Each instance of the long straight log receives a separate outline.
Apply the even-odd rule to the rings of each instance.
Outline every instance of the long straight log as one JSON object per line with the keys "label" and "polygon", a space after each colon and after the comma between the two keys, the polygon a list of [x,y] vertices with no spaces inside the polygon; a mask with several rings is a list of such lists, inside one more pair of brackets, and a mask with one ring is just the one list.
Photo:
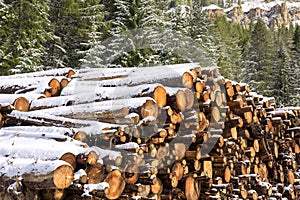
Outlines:
{"label": "long straight log", "polygon": [[1,80],[8,79],[13,79],[30,78],[42,77],[49,76],[64,76],[68,78],[71,78],[75,73],[75,71],[71,68],[61,68],[59,69],[53,69],[42,71],[28,73],[20,74],[16,74],[8,76],[1,76],[0,78]]}
{"label": "long straight log", "polygon": [[51,127],[47,126],[12,126],[8,127],[3,127],[0,131],[0,132],[7,131],[13,131],[17,133],[20,131],[23,132],[25,132],[33,134],[37,133],[38,134],[42,133],[47,134],[63,135],[73,137],[73,135],[77,133],[78,131],[77,129],[73,128],[56,127],[54,126]]}
{"label": "long straight log", "polygon": [[151,98],[147,97],[142,97],[140,98],[125,99],[109,100],[105,101],[86,104],[70,106],[54,108],[43,110],[44,113],[72,118],[84,119],[89,118],[99,119],[101,122],[101,119],[113,118],[124,117],[130,113],[135,112],[139,114],[141,118],[144,118],[150,116],[157,118],[159,113],[158,106],[155,101]]}
{"label": "long straight log", "polygon": [[150,84],[145,84],[134,86],[127,86],[109,87],[105,87],[97,86],[96,82],[83,81],[79,81],[73,80],[67,87],[63,89],[61,95],[64,96],[68,96],[72,95],[74,99],[74,103],[77,104],[98,101],[109,100],[120,99],[140,97],[149,97],[153,98],[160,107],[166,106],[166,91],[164,87],[160,84],[156,83]]}
{"label": "long straight log", "polygon": [[[82,74],[79,80],[102,80],[98,83],[102,86],[111,86],[132,85],[139,85],[147,83],[160,83],[164,85],[175,86],[183,86],[184,84],[182,80],[182,77],[184,73],[189,71],[194,68],[199,68],[199,65],[195,63],[185,63],[187,64],[169,65],[153,67],[133,68],[129,70],[102,69],[97,71],[92,74],[85,74],[87,75]],[[104,74],[113,74],[112,76],[108,76]],[[193,81],[193,78],[191,74],[191,81]],[[105,78],[102,77],[109,77]]]}
{"label": "long straight log", "polygon": [[42,160],[37,161],[33,159],[23,159],[17,158],[15,159],[0,157],[0,174],[5,177],[10,177],[11,179],[15,179],[16,175],[23,177],[22,183],[28,187],[28,188],[35,189],[62,189],[66,188],[70,186],[73,180],[73,174],[74,176],[73,168],[67,163],[63,161],[58,160],[52,161],[40,161]]}
{"label": "long straight log", "polygon": [[99,121],[81,120],[71,119],[63,117],[54,116],[40,111],[24,112],[14,111],[7,116],[9,119],[8,124],[17,125],[21,123],[26,125],[49,126],[53,126],[70,128],[79,127],[87,133],[90,134],[97,134],[102,132],[106,130],[115,129],[119,128],[123,129],[128,126],[126,125],[120,125],[98,122]]}

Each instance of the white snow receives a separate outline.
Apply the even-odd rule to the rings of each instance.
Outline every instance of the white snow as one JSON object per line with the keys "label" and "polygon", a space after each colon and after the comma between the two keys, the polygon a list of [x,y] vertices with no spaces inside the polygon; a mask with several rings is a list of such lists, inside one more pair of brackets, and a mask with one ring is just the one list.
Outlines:
{"label": "white snow", "polygon": [[60,159],[62,155],[69,152],[75,154],[73,155],[77,155],[80,153],[85,153],[90,149],[84,148],[84,143],[75,140],[62,142],[59,142],[55,140],[46,139],[31,137],[33,138],[27,137],[21,137],[10,135],[5,135],[4,137],[0,136],[1,140],[0,145],[0,156],[13,158],[17,158],[43,160],[51,160]]}
{"label": "white snow", "polygon": [[33,109],[44,106],[50,107],[59,106],[64,106],[68,104],[69,102],[74,101],[74,97],[72,96],[60,96],[56,97],[46,98],[33,100],[30,105],[30,109]]}
{"label": "white snow", "polygon": [[207,10],[211,10],[222,9],[222,8],[214,4],[211,4],[211,5],[203,7],[202,10],[203,11]]}
{"label": "white snow", "polygon": [[84,187],[84,191],[83,196],[90,196],[90,194],[89,193],[95,190],[99,190],[101,191],[105,189],[106,188],[110,188],[109,184],[105,182],[100,182],[102,183],[94,184],[85,184]]}
{"label": "white snow", "polygon": [[[8,186],[7,191],[8,193],[13,192],[17,195],[21,194],[23,192],[19,192],[17,188],[17,184],[15,181],[14,183]],[[21,185],[21,181],[19,184]]]}
{"label": "white snow", "polygon": [[25,93],[27,94],[1,94],[0,97],[0,104],[6,103],[13,104],[16,99],[22,97],[26,98],[28,100],[29,104],[30,102],[39,98],[43,98],[46,96],[42,94],[29,93]]}
{"label": "white snow", "polygon": [[32,159],[16,159],[10,158],[0,157],[0,176],[4,175],[8,177],[12,177],[19,176],[23,175],[27,173],[32,173],[37,175],[40,174],[48,174],[63,165],[67,165],[70,166],[69,164],[64,161],[61,160],[47,161]]}
{"label": "white snow", "polygon": [[152,122],[156,120],[156,118],[152,116],[149,116],[141,120],[140,121],[138,125],[139,126],[143,124],[148,124],[146,123]]}
{"label": "white snow", "polygon": [[5,79],[0,79],[0,88],[6,88],[18,86],[20,87],[27,88],[31,86],[38,87],[43,86],[45,89],[45,87],[49,87],[48,84],[53,78],[57,79],[59,81],[63,78],[67,78],[63,76],[62,77],[60,76],[53,77],[49,76],[46,77],[42,77],[28,78],[21,78],[15,79],[11,78]]}
{"label": "white snow", "polygon": [[124,144],[115,145],[115,148],[124,150],[131,149],[138,149],[139,147],[139,145],[137,143],[133,142],[129,142]]}
{"label": "white snow", "polygon": [[128,119],[140,116],[136,113],[131,113],[127,115],[123,118],[128,118]]}
{"label": "white snow", "polygon": [[0,133],[4,131],[15,131],[16,133],[21,132],[30,132],[34,134],[35,133],[54,133],[57,135],[74,135],[72,134],[76,132],[79,131],[74,128],[57,127],[53,126],[49,127],[50,126],[11,126],[9,127],[3,127],[0,129]]}
{"label": "white snow", "polygon": [[[276,0],[274,1],[266,2],[263,0],[250,0],[246,1],[243,1],[241,5],[242,11],[245,13],[249,12],[252,8],[253,9],[259,8],[266,11],[270,11],[272,7],[277,6],[275,5],[280,5],[284,2],[286,3],[287,7],[290,11],[292,9],[296,9],[300,8],[300,2],[292,2]],[[214,9],[212,10],[219,9],[223,9],[213,4],[205,7],[203,7],[203,9],[204,11],[210,9]],[[223,10],[226,12],[230,12],[229,11],[233,10],[233,8],[239,6],[236,4],[232,6]]]}
{"label": "white snow", "polygon": [[1,81],[2,80],[4,79],[25,78],[41,77],[48,76],[61,76],[68,73],[70,69],[71,70],[74,70],[71,68],[63,68],[57,69],[58,68],[54,69],[43,71],[28,73],[20,74],[16,74],[8,76],[0,76]]}
{"label": "white snow", "polygon": [[86,176],[87,176],[87,174],[85,170],[82,169],[78,170],[78,171],[74,173],[74,180],[79,180],[81,177]]}
{"label": "white snow", "polygon": [[[132,85],[136,85],[148,83],[150,79],[152,83],[155,83],[161,80],[179,78],[185,72],[191,69],[191,68],[200,67],[199,64],[195,63],[184,63],[186,64],[169,65],[152,67],[134,68],[127,72],[128,74],[124,77],[99,81],[99,86],[111,86]],[[87,78],[82,78],[80,79],[84,80]]]}
{"label": "white snow", "polygon": [[94,146],[90,148],[92,149],[98,153],[100,159],[101,157],[101,159],[107,156],[109,157],[109,160],[114,160],[118,158],[118,157],[122,157],[121,152],[117,151],[110,150],[104,149],[99,148],[99,147]]}
{"label": "white snow", "polygon": [[142,97],[138,98],[132,98],[124,99],[110,100],[98,102],[95,102],[83,104],[68,106],[56,107],[48,109],[43,110],[31,111],[30,113],[34,115],[39,115],[40,113],[45,114],[60,116],[61,115],[69,115],[81,113],[89,113],[96,114],[101,112],[108,111],[119,110],[123,108],[136,108],[142,106],[147,100],[151,100],[155,102],[152,98],[148,97]]}
{"label": "white snow", "polygon": [[54,116],[45,112],[44,110],[40,110],[28,112],[22,112],[14,110],[13,112],[9,114],[10,117],[14,117],[17,119],[29,120],[38,122],[39,124],[43,120],[44,123],[52,124],[54,126],[62,126],[62,124],[71,123],[73,127],[76,126],[81,127],[83,128],[79,128],[84,131],[88,134],[91,133],[95,133],[100,134],[102,129],[119,127],[119,128],[123,129],[128,126],[124,125],[118,125],[88,120],[79,120],[67,118],[62,117]]}

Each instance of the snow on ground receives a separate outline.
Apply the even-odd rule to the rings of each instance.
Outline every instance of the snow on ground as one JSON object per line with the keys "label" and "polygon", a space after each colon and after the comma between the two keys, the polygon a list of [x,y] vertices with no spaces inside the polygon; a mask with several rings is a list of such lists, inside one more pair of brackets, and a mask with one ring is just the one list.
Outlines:
{"label": "snow on ground", "polygon": [[[258,8],[268,11],[273,7],[276,5],[280,5],[284,2],[286,3],[288,9],[296,8],[300,8],[300,2],[294,2],[281,1],[277,0],[269,2],[268,3],[263,0],[250,0],[248,1],[243,1],[242,5],[241,3],[242,10],[244,13],[248,12],[252,9]],[[203,10],[214,9],[222,9],[218,6],[213,4],[212,5],[208,5],[210,6],[203,7]],[[239,5],[237,4],[234,5],[228,8],[224,9],[225,12],[229,12],[230,11],[235,7]]]}

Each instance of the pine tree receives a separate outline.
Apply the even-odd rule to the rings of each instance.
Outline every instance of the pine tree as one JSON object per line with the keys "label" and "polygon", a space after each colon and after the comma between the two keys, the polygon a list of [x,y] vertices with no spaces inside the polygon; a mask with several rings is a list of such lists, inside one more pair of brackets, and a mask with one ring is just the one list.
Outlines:
{"label": "pine tree", "polygon": [[12,23],[14,18],[16,17],[13,12],[9,9],[9,5],[5,4],[4,2],[0,1],[0,75],[6,75],[10,74],[11,65],[8,64],[10,63],[4,62],[7,58],[8,56],[5,55],[8,50],[11,38],[9,37],[8,32],[10,29],[9,25],[12,25],[9,23]]}
{"label": "pine tree", "polygon": [[5,14],[2,18],[3,22],[1,34],[2,55],[0,62],[1,68],[8,68],[9,65],[13,72],[24,72],[40,70],[44,68],[43,61],[46,55],[45,42],[53,39],[53,36],[50,31],[51,27],[51,24],[48,18],[48,11],[49,9],[47,1],[38,0],[34,1],[24,0],[19,0],[15,1],[3,1],[5,5],[4,12]]}
{"label": "pine tree", "polygon": [[[106,10],[109,14],[105,16],[104,23],[107,31],[103,35],[105,40],[100,44],[91,49],[89,55],[83,59],[83,61],[90,60],[97,60],[97,66],[104,65],[111,67],[122,66],[124,67],[149,65],[151,63],[158,63],[155,61],[159,60],[159,53],[155,48],[153,49],[154,44],[160,45],[157,41],[161,32],[160,28],[164,26],[165,22],[163,19],[162,14],[154,0],[113,0],[112,6],[106,7],[105,5]],[[84,61],[82,65],[85,65]]]}
{"label": "pine tree", "polygon": [[300,26],[298,25],[297,25],[294,31],[293,33],[292,31],[293,37],[293,41],[291,50],[293,65],[293,69],[292,67],[291,71],[293,75],[293,79],[295,79],[296,84],[295,82],[294,90],[295,92],[292,98],[294,99],[294,103],[293,101],[292,104],[300,106]]}
{"label": "pine tree", "polygon": [[272,36],[266,26],[262,19],[259,18],[257,22],[254,26],[254,30],[251,33],[250,40],[245,46],[243,58],[244,76],[243,81],[249,83],[252,88],[257,92],[266,96],[270,96],[272,92],[273,75],[272,70],[272,58],[274,47],[272,41]]}
{"label": "pine tree", "polygon": [[49,49],[48,54],[49,62],[48,64],[54,67],[72,67],[74,68],[79,67],[79,60],[83,56],[77,53],[82,50],[81,40],[82,42],[85,36],[83,26],[85,26],[81,20],[80,5],[82,1],[76,0],[51,0],[50,5],[50,19],[54,25],[54,32],[56,39],[53,43],[49,44]]}
{"label": "pine tree", "polygon": [[293,103],[294,98],[290,97],[295,95],[295,87],[298,81],[294,75],[294,65],[291,52],[292,46],[292,37],[286,27],[282,26],[279,30],[274,33],[276,38],[276,50],[275,59],[273,63],[273,74],[274,78],[273,89],[273,93],[272,95],[276,97],[278,104],[282,104],[289,105]]}
{"label": "pine tree", "polygon": [[80,11],[81,15],[81,19],[83,23],[82,31],[85,36],[81,42],[82,48],[82,50],[77,52],[83,57],[79,60],[81,64],[81,67],[96,67],[101,65],[101,62],[99,62],[99,59],[93,59],[92,55],[96,49],[102,46],[101,43],[103,38],[104,33],[105,25],[103,22],[105,16],[103,10],[104,10],[104,6],[101,2],[101,0],[87,0],[82,3]]}
{"label": "pine tree", "polygon": [[241,75],[242,69],[241,70],[242,49],[240,45],[239,45],[241,36],[239,35],[238,28],[237,30],[238,25],[235,25],[230,22],[229,23],[225,17],[217,17],[215,21],[217,30],[219,34],[219,39],[218,44],[219,42],[218,48],[219,46],[218,53],[218,61],[217,65],[221,68],[221,71],[222,75],[229,79],[239,81],[241,81],[242,77]]}

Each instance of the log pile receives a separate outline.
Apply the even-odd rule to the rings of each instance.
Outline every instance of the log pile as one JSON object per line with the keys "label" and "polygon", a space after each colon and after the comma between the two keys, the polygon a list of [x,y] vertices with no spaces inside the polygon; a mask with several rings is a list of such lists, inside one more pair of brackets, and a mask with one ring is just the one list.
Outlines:
{"label": "log pile", "polygon": [[1,77],[0,82],[0,103],[8,103],[15,107],[13,109],[20,111],[26,111],[30,110],[30,105],[32,101],[35,101],[43,98],[59,96],[63,88],[67,86],[75,72],[72,68],[65,68],[63,69],[51,70],[47,71],[30,73],[24,74],[20,74],[9,76],[5,76]]}
{"label": "log pile", "polygon": [[[179,65],[147,68],[111,69],[84,69],[75,74],[69,84],[50,98],[35,99],[29,102],[29,112],[1,107],[0,112],[4,119],[0,131],[0,199],[59,199],[185,199],[190,200],[205,199],[300,199],[300,171],[298,167],[300,163],[300,107],[287,107],[277,108],[275,98],[262,96],[252,91],[247,84],[227,80],[221,76],[217,68],[209,68],[201,67],[197,64],[183,64]],[[45,76],[53,75],[53,72],[43,72]],[[33,92],[25,92],[24,96],[30,96]],[[56,75],[66,75],[64,71]],[[39,77],[31,74],[30,77]]]}

